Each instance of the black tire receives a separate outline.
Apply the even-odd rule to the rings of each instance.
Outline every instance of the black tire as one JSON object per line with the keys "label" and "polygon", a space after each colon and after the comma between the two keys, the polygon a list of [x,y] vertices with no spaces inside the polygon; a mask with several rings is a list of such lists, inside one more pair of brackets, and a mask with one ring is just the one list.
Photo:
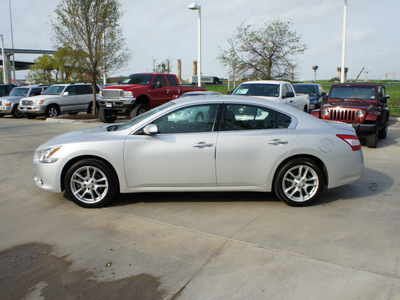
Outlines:
{"label": "black tire", "polygon": [[[89,104],[87,110],[87,114],[92,114],[92,112],[93,102],[92,102],[90,103]],[[95,114],[98,114],[99,112],[99,108],[96,102],[96,107]]]}
{"label": "black tire", "polygon": [[3,118],[4,116],[4,114],[0,114],[0,118]]}
{"label": "black tire", "polygon": [[117,176],[112,168],[103,161],[95,159],[84,159],[73,164],[68,170],[65,176],[64,184],[67,196],[70,199],[78,205],[87,208],[98,208],[104,206],[114,199],[118,192],[118,181]]}
{"label": "black tire", "polygon": [[381,139],[385,139],[387,137],[389,122],[389,114],[386,119],[385,125],[381,130],[380,128],[378,137]]}
{"label": "black tire", "polygon": [[18,110],[18,105],[19,104],[15,105],[11,113],[12,117],[17,118],[22,118],[24,117],[24,113]]}
{"label": "black tire", "polygon": [[325,177],[323,172],[319,165],[310,159],[304,158],[297,158],[287,162],[279,168],[275,177],[274,186],[274,191],[278,198],[290,206],[306,206],[311,204],[317,199],[323,188],[325,183]]}
{"label": "black tire", "polygon": [[307,107],[308,106],[304,106],[303,110],[305,113],[309,113],[309,111]]}
{"label": "black tire", "polygon": [[24,113],[24,116],[28,119],[34,119],[38,116],[34,114]]}
{"label": "black tire", "polygon": [[366,136],[366,144],[368,148],[375,148],[377,147],[378,139],[378,134],[379,136],[378,129],[378,125],[377,128],[375,132],[371,134]]}
{"label": "black tire", "polygon": [[136,105],[135,105],[130,114],[130,118],[133,118],[148,111],[149,109],[150,108],[146,105],[141,103]]}
{"label": "black tire", "polygon": [[56,117],[60,115],[60,110],[58,106],[53,104],[48,106],[47,105],[45,112],[45,117],[47,118],[51,118]]}
{"label": "black tire", "polygon": [[109,111],[110,110],[105,109],[102,107],[100,107],[99,110],[99,117],[100,121],[104,122],[105,123],[112,123],[116,120],[116,116],[112,116]]}

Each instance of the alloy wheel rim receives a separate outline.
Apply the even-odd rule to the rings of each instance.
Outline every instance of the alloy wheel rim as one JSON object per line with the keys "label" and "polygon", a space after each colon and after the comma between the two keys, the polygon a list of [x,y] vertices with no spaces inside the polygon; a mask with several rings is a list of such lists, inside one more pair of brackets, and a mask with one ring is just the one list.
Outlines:
{"label": "alloy wheel rim", "polygon": [[84,203],[93,204],[98,202],[104,199],[108,191],[108,180],[105,174],[99,169],[95,167],[91,166],[85,166],[76,170],[73,174],[71,178],[70,183],[71,190],[75,198]]}
{"label": "alloy wheel rim", "polygon": [[317,174],[315,170],[309,166],[303,165],[298,165],[288,170],[285,174],[282,181],[282,185],[283,191],[286,197],[295,202],[303,202],[308,200],[312,198],[317,193],[319,184],[319,179]]}
{"label": "alloy wheel rim", "polygon": [[49,117],[56,117],[58,114],[57,109],[53,107],[49,109]]}

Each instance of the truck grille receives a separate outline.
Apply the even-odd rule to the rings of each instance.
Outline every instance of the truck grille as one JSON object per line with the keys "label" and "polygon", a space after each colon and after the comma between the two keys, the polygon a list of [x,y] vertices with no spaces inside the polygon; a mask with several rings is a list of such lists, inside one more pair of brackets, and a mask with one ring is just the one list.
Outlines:
{"label": "truck grille", "polygon": [[22,105],[33,105],[33,101],[31,100],[22,100]]}
{"label": "truck grille", "polygon": [[116,99],[123,98],[124,96],[124,90],[120,89],[105,89],[103,90],[102,91],[102,95],[104,99]]}
{"label": "truck grille", "polygon": [[329,116],[330,114],[330,120],[333,120],[345,122],[353,122],[355,119],[356,111],[354,110],[336,109],[332,109],[334,110],[330,110]]}

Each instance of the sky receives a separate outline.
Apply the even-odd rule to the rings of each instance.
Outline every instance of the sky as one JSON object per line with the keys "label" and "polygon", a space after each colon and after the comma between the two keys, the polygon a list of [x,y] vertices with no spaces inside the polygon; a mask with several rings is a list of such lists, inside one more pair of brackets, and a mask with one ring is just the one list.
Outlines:
{"label": "sky", "polygon": [[[202,76],[214,76],[227,78],[230,71],[222,66],[217,58],[221,49],[228,49],[227,40],[232,37],[237,27],[243,24],[257,27],[273,19],[289,20],[293,22],[292,29],[302,36],[302,42],[309,47],[304,54],[297,56],[296,80],[311,80],[315,77],[311,66],[318,66],[317,79],[330,79],[338,76],[337,67],[341,65],[344,0],[212,0],[200,0],[195,3],[201,6],[202,35]],[[123,36],[132,55],[124,67],[109,76],[116,76],[142,72],[152,72],[154,58],[159,62],[170,59],[173,73],[177,73],[177,59],[182,61],[182,78],[186,79],[193,74],[193,61],[197,60],[197,21],[198,13],[187,8],[192,1],[178,0],[120,0],[123,14],[120,21]],[[346,65],[349,69],[348,78],[355,79],[362,69],[368,72],[368,79],[385,79],[385,72],[396,73],[396,79],[400,79],[400,0],[348,0],[347,36],[346,51]],[[54,10],[60,0],[1,0],[0,5],[0,34],[3,34],[5,47],[12,48],[9,3],[11,3],[14,49],[53,49],[51,34],[51,20],[55,18]],[[15,60],[32,61],[37,56],[18,54]],[[23,79],[28,72],[20,71],[16,74],[17,79]],[[359,79],[364,79],[366,75],[363,71]]]}

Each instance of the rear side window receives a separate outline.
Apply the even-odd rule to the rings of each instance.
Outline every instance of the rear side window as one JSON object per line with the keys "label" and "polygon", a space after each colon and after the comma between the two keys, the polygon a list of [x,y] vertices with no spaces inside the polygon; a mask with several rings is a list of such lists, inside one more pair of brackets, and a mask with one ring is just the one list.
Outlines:
{"label": "rear side window", "polygon": [[92,92],[92,90],[90,86],[88,85],[77,85],[76,87],[77,93],[78,95],[83,94],[91,94]]}
{"label": "rear side window", "polygon": [[169,84],[169,86],[173,87],[177,87],[178,86],[177,82],[176,78],[177,79],[175,76],[171,75],[167,75],[167,79]]}
{"label": "rear side window", "polygon": [[292,120],[291,117],[279,112],[263,107],[254,106],[250,105],[239,105],[233,104],[226,106],[222,128],[222,130],[226,131],[237,130],[261,130],[265,129],[288,128]]}
{"label": "rear side window", "polygon": [[40,95],[42,93],[42,89],[40,88],[33,88],[31,91],[30,96]]}

